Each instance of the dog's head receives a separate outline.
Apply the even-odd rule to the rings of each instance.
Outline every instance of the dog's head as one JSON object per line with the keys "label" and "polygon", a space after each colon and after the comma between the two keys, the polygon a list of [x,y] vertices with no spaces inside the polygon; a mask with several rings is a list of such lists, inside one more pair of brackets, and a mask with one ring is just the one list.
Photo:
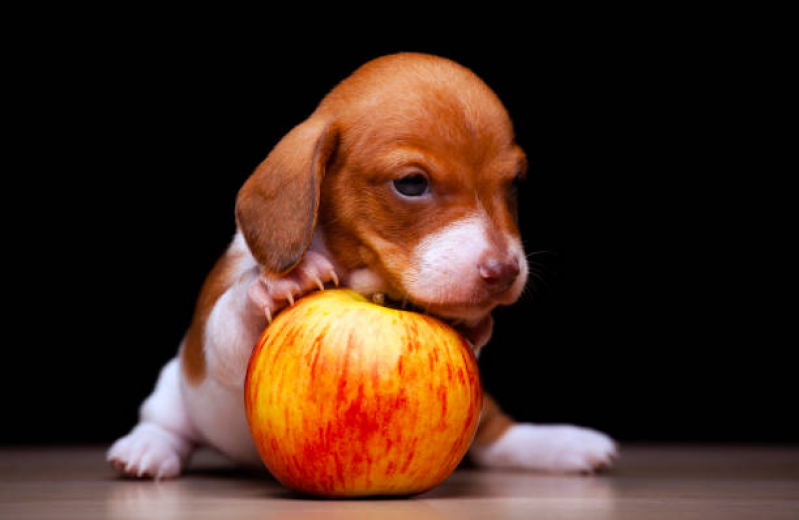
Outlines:
{"label": "dog's head", "polygon": [[287,134],[243,186],[236,203],[237,222],[255,259],[275,274],[287,272],[299,262],[313,239],[320,239],[350,286],[363,293],[380,292],[397,301],[406,301],[442,317],[476,321],[487,316],[494,307],[514,302],[523,290],[527,275],[527,264],[516,223],[516,183],[526,174],[525,154],[515,142],[511,121],[499,99],[474,73],[448,60],[421,54],[397,54],[369,62],[331,91],[310,118]]}

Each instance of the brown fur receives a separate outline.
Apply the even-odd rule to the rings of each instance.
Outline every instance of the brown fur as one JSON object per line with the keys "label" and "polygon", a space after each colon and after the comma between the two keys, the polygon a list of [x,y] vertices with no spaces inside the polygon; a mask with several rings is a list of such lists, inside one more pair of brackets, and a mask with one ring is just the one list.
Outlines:
{"label": "brown fur", "polygon": [[[447,224],[482,208],[498,230],[492,237],[501,248],[504,232],[516,233],[515,206],[507,194],[514,177],[524,175],[527,165],[524,152],[515,144],[511,121],[497,96],[471,71],[449,60],[420,54],[397,54],[369,62],[332,90],[310,117],[285,136],[242,187],[237,200],[236,220],[255,259],[271,274],[287,273],[298,263],[309,246],[315,225],[322,224],[326,245],[337,262],[345,271],[368,267],[387,281],[394,296],[404,297],[399,274],[412,261],[410,253],[419,240]],[[215,302],[230,284],[228,269],[232,260],[225,255],[210,274],[203,288],[182,354],[183,368],[190,382],[197,384],[205,375],[205,359],[202,350],[204,325]],[[404,204],[391,193],[390,180],[421,170],[435,187],[437,203],[429,205]],[[500,437],[512,423],[490,396],[485,396],[481,424],[474,442],[485,445]]]}
{"label": "brown fur", "polygon": [[183,347],[180,353],[183,371],[188,382],[193,385],[201,384],[206,374],[206,361],[203,349],[206,321],[218,298],[230,287],[232,280],[230,273],[232,267],[238,259],[234,253],[229,251],[219,259],[207,277],[201,289],[192,322],[186,334]]}
{"label": "brown fur", "polygon": [[478,427],[473,444],[476,446],[485,446],[491,444],[500,438],[514,423],[499,407],[495,400],[489,394],[484,394],[481,418]]}
{"label": "brown fur", "polygon": [[[516,175],[523,175],[526,169],[526,156],[515,143],[510,119],[494,93],[470,71],[448,60],[417,54],[400,54],[379,59],[367,64],[338,86],[325,99],[313,117],[331,118],[342,129],[339,147],[323,184],[319,220],[325,232],[326,244],[335,258],[347,269],[369,267],[392,285],[394,296],[404,296],[398,275],[411,262],[410,253],[419,240],[447,224],[483,206],[498,230],[517,231],[513,206],[508,204],[507,190]],[[439,199],[435,205],[410,205],[398,200],[391,191],[390,180],[420,169],[428,175]],[[494,238],[502,246],[501,233]]]}
{"label": "brown fur", "polygon": [[318,210],[320,189],[327,162],[335,146],[336,131],[321,118],[312,118],[295,128],[287,134],[245,183],[238,194],[236,206],[236,219],[251,252],[260,265],[273,274],[279,275],[290,271],[301,259],[310,244]]}
{"label": "brown fur", "polygon": [[[370,267],[391,285],[389,292],[396,297],[404,295],[398,275],[412,260],[409,255],[417,242],[440,227],[482,207],[495,224],[494,238],[499,249],[504,246],[501,230],[517,233],[514,207],[507,195],[514,178],[526,172],[526,154],[515,144],[511,120],[496,95],[471,71],[447,59],[407,52],[370,61],[331,91],[310,118],[287,134],[243,186],[237,200],[236,219],[256,260],[271,274],[284,274],[298,263],[309,244],[317,219],[325,231],[325,242],[340,266],[347,270]],[[390,180],[421,170],[431,179],[439,199],[436,204],[406,205],[391,193]]]}

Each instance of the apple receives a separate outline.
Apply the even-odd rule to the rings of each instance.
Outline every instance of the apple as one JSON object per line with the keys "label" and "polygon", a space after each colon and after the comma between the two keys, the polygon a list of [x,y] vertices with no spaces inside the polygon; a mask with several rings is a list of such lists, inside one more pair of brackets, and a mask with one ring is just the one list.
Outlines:
{"label": "apple", "polygon": [[376,305],[352,290],[335,289],[312,293],[281,313],[263,333],[250,359],[245,385],[245,407],[253,440],[267,468],[285,486],[307,494],[331,496],[408,495],[430,490],[448,477],[465,455],[477,426],[483,399],[477,363],[468,343],[449,326],[427,315]]}

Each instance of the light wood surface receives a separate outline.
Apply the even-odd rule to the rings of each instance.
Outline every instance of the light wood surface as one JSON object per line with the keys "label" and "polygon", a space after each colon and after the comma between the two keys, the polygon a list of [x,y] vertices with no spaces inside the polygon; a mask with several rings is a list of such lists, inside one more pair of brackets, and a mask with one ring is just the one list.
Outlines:
{"label": "light wood surface", "polygon": [[515,472],[488,472],[461,468],[439,487],[418,497],[395,500],[329,500],[309,499],[287,491],[265,474],[239,470],[212,453],[198,453],[186,477],[158,483],[118,479],[104,461],[104,448],[0,448],[0,518],[20,520],[33,519],[246,519],[341,520],[548,519],[700,519],[704,520],[723,519],[799,519],[799,448],[749,447],[623,446],[621,462],[609,472],[592,476],[553,476]]}

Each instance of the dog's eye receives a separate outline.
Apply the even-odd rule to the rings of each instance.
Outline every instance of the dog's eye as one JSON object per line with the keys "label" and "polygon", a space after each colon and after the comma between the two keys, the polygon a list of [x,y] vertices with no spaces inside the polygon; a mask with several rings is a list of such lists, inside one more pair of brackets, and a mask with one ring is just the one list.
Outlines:
{"label": "dog's eye", "polygon": [[413,174],[395,180],[393,181],[394,189],[401,195],[408,197],[416,197],[424,195],[428,190],[428,182],[426,177],[421,174]]}

